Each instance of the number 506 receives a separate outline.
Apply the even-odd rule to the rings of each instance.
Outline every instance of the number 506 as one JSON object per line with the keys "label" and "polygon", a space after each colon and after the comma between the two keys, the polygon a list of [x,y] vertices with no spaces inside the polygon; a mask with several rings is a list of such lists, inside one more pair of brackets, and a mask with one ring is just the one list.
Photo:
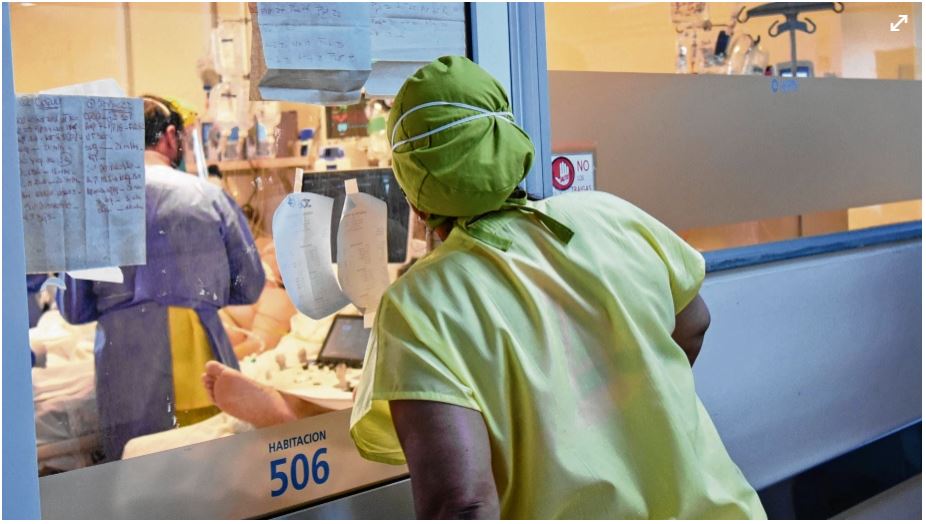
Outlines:
{"label": "number 506", "polygon": [[283,495],[291,484],[295,490],[301,490],[305,488],[311,479],[316,485],[320,485],[327,481],[330,471],[329,464],[320,457],[327,452],[327,448],[319,448],[313,455],[310,467],[308,458],[303,453],[296,454],[293,458],[289,470],[289,477],[284,469],[280,470],[287,463],[287,458],[276,459],[270,462],[270,471],[271,481],[278,479],[280,483],[279,489],[271,489],[271,497],[277,497]]}

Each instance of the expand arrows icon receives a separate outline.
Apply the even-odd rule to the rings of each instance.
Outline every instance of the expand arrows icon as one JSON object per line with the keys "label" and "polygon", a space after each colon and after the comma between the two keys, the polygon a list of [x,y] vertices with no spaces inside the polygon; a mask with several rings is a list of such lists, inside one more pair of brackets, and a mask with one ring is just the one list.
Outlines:
{"label": "expand arrows icon", "polygon": [[899,15],[898,21],[890,24],[890,29],[892,32],[896,32],[900,31],[900,25],[908,23],[908,15],[904,14]]}

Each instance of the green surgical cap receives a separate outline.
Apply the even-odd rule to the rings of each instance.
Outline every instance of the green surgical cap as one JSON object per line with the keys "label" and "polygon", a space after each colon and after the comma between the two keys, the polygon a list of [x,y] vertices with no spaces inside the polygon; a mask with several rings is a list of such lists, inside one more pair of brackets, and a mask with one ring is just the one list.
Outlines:
{"label": "green surgical cap", "polygon": [[[387,132],[393,143],[393,166],[396,177],[411,204],[421,211],[444,217],[472,217],[499,209],[531,168],[535,149],[528,135],[512,121],[511,111],[507,94],[500,84],[480,66],[462,56],[444,56],[421,68],[405,82],[395,98],[387,124]],[[402,143],[412,138],[430,132],[429,136]],[[448,128],[436,132],[442,125]]]}

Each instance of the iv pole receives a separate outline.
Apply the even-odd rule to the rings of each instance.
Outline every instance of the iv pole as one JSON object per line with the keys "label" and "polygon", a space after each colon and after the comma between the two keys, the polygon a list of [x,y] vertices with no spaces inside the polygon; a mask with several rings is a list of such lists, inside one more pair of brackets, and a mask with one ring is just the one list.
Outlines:
{"label": "iv pole", "polygon": [[[792,77],[797,77],[796,31],[799,30],[808,34],[813,34],[816,30],[817,26],[811,19],[806,17],[802,20],[798,20],[798,14],[802,12],[813,11],[831,10],[837,13],[842,13],[845,8],[842,2],[810,2],[806,3],[784,2],[777,2],[760,5],[747,11],[744,5],[736,15],[736,21],[742,24],[755,17],[782,15],[786,18],[783,23],[777,20],[769,27],[768,34],[773,38],[778,36],[785,31],[790,32],[791,70]],[[745,18],[742,17],[745,10]]]}

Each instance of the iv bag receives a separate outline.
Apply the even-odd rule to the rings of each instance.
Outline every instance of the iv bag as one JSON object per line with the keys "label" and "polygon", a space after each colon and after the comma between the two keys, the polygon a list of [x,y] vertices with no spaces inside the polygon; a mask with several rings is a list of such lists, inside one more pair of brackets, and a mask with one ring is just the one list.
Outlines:
{"label": "iv bag", "polygon": [[209,98],[210,115],[215,123],[223,124],[230,128],[236,126],[245,126],[248,121],[249,102],[246,89],[243,85],[229,82],[221,82],[210,91]]}
{"label": "iv bag", "polygon": [[244,26],[242,22],[223,21],[212,31],[212,43],[213,59],[217,72],[225,78],[238,77],[242,76],[246,73],[244,61],[244,48],[246,44]]}

